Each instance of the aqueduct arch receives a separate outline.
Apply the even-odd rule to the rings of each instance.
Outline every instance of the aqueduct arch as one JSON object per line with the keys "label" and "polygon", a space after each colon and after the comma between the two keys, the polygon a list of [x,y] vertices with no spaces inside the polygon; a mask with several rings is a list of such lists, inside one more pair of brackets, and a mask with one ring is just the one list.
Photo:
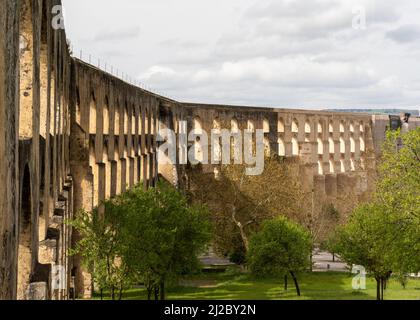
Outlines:
{"label": "aqueduct arch", "polygon": [[21,193],[19,219],[18,263],[17,270],[18,274],[17,279],[17,299],[23,300],[26,299],[26,293],[29,287],[30,280],[33,269],[33,219],[32,204],[31,181],[29,165],[25,165],[23,175],[20,194]]}

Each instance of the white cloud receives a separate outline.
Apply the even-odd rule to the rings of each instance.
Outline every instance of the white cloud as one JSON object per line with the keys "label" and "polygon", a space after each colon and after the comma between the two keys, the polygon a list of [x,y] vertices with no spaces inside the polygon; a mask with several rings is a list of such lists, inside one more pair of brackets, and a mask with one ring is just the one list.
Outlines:
{"label": "white cloud", "polygon": [[[100,1],[64,0],[67,7],[67,24],[69,37],[80,46],[135,76],[140,80],[181,100],[214,103],[316,108],[321,107],[355,107],[412,106],[420,104],[419,76],[420,62],[418,58],[420,51],[418,18],[420,14],[420,3],[416,0],[397,1],[361,0],[355,2],[344,0],[215,0],[211,1],[181,0],[158,0],[151,2],[122,0],[118,3]],[[367,28],[363,30],[352,29],[353,9],[356,5],[366,9]],[[83,8],[92,8],[96,6],[98,11],[94,17],[86,16]],[[141,27],[141,38],[137,33]]]}

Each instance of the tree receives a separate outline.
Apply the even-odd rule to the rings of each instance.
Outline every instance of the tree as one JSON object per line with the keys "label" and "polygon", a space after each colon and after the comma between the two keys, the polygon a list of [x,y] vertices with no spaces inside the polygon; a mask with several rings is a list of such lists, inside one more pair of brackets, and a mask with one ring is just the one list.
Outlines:
{"label": "tree", "polygon": [[383,300],[386,283],[392,273],[393,263],[393,243],[399,235],[397,221],[387,212],[387,208],[376,203],[360,205],[354,212],[347,224],[338,229],[331,244],[331,248],[340,255],[341,258],[350,265],[359,265],[364,267],[368,273],[374,277],[377,283],[377,300]]}
{"label": "tree", "polygon": [[91,273],[94,284],[99,287],[102,300],[104,290],[110,290],[112,300],[116,299],[115,292],[117,288],[119,291],[119,298],[121,299],[122,290],[126,287],[131,285],[131,277],[128,266],[120,258],[123,246],[121,234],[121,226],[118,222],[116,214],[117,208],[114,203],[109,201],[104,204],[106,214],[101,214],[97,207],[91,212],[87,212],[82,210],[77,214],[74,220],[67,222],[79,232],[81,240],[77,242],[74,248],[70,249],[70,255],[80,254],[82,258],[83,263]]}
{"label": "tree", "polygon": [[265,168],[263,174],[256,176],[247,176],[245,172],[246,165],[220,165],[219,172],[216,176],[212,173],[204,173],[198,168],[188,170],[189,186],[189,196],[192,201],[206,204],[210,211],[215,233],[214,242],[215,250],[220,254],[229,256],[242,263],[249,247],[249,238],[251,234],[259,230],[262,222],[282,214],[296,220],[299,215],[300,204],[303,197],[298,178],[298,162],[294,159],[287,159],[274,155],[265,159]]}
{"label": "tree", "polygon": [[166,284],[175,280],[182,275],[190,273],[198,269],[199,263],[197,256],[201,253],[210,239],[211,233],[207,209],[197,206],[189,206],[184,196],[172,187],[160,182],[157,188],[145,191],[140,187],[134,188],[123,195],[122,206],[125,212],[124,223],[124,241],[126,245],[122,254],[127,264],[138,272],[148,289],[149,300],[154,290],[155,299],[164,300]]}
{"label": "tree", "polygon": [[398,132],[388,132],[386,141],[383,145],[383,150],[378,169],[378,180],[376,193],[370,203],[359,206],[353,213],[348,223],[338,230],[330,246],[349,264],[357,264],[365,267],[367,271],[373,275],[377,282],[377,299],[383,299],[386,283],[390,276],[394,275],[400,279],[404,279],[408,273],[417,273],[420,269],[420,132],[420,127],[405,134]]}
{"label": "tree", "polygon": [[379,167],[379,178],[376,197],[377,201],[387,208],[387,212],[392,215],[398,227],[397,231],[399,235],[393,242],[392,246],[394,259],[393,270],[400,273],[417,273],[420,269],[420,161],[420,126],[417,129],[404,134],[398,131],[394,132],[388,132],[387,137],[382,149],[382,158]]}
{"label": "tree", "polygon": [[312,245],[310,234],[301,226],[289,220],[285,217],[278,217],[272,220],[264,221],[261,231],[251,237],[249,249],[247,257],[247,262],[253,274],[264,276],[268,276],[283,277],[289,273],[293,278],[298,297],[301,295],[297,277],[297,273],[308,270],[310,263],[310,257]]}

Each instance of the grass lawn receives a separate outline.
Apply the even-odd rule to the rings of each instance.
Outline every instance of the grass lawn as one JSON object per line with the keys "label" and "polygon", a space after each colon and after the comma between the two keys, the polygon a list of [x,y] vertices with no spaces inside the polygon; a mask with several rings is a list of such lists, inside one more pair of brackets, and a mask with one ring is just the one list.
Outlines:
{"label": "grass lawn", "polygon": [[[185,279],[176,287],[170,288],[167,293],[167,300],[291,300],[295,299],[308,300],[365,300],[376,299],[376,283],[374,279],[367,278],[367,290],[357,291],[352,290],[352,274],[335,272],[323,273],[311,273],[299,275],[299,280],[302,296],[297,298],[293,282],[289,278],[289,291],[284,291],[283,281],[275,279],[257,279],[248,274],[244,274],[234,270],[229,270],[224,273],[218,273],[203,274]],[[398,281],[392,278],[384,295],[386,300],[420,300],[420,279],[413,279],[409,281],[405,290]],[[131,289],[124,294],[124,300],[142,300],[147,298],[146,291],[142,289]]]}

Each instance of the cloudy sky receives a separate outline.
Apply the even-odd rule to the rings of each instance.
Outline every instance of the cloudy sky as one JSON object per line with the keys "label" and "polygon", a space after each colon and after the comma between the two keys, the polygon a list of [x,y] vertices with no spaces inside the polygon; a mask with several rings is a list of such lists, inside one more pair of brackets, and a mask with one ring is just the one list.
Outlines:
{"label": "cloudy sky", "polygon": [[[82,49],[86,60],[88,52],[142,82],[180,101],[315,109],[326,108],[360,108],[407,107],[419,109],[420,103],[420,1],[413,0],[173,0],[64,0],[67,35],[77,53]],[[363,12],[366,12],[366,24],[363,28]]]}

